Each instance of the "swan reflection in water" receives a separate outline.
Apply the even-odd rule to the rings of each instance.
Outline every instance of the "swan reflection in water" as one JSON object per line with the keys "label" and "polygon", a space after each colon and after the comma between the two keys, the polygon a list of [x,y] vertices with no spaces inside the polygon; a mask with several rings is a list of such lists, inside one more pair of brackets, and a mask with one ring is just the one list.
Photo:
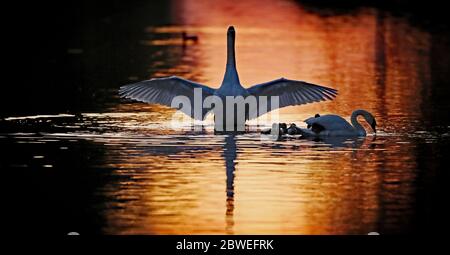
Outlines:
{"label": "swan reflection in water", "polygon": [[[225,142],[223,146],[223,154],[226,170],[226,211],[225,215],[226,225],[226,234],[234,234],[234,226],[235,194],[234,187],[237,153],[237,147],[236,143],[237,137],[240,133],[233,132],[225,135]],[[329,145],[332,148],[346,148],[357,149],[363,147],[367,147],[373,149],[375,145],[376,136],[372,136],[368,137],[338,137],[294,138],[295,139],[312,141],[311,149],[321,144]],[[273,148],[279,148],[280,144],[274,144]]]}
{"label": "swan reflection in water", "polygon": [[[265,200],[285,202],[278,194],[266,194],[258,198],[248,194],[246,175],[258,175],[268,182],[258,184],[262,190],[271,190],[281,184],[272,179],[274,176],[291,179],[298,172],[308,173],[317,169],[308,164],[296,164],[294,169],[292,160],[305,154],[306,161],[316,160],[314,155],[329,154],[326,150],[336,151],[350,151],[350,158],[344,157],[344,162],[367,155],[367,150],[358,150],[359,147],[367,148],[367,144],[371,144],[371,136],[361,139],[349,139],[335,138],[316,141],[287,136],[284,141],[264,141],[254,134],[231,133],[211,136],[211,131],[198,131],[194,129],[171,135],[146,139],[137,147],[135,138],[129,141],[119,140],[120,144],[130,145],[129,152],[126,156],[121,154],[115,155],[112,164],[119,162],[125,157],[126,163],[119,163],[118,174],[121,178],[118,184],[106,187],[107,208],[121,208],[106,210],[107,224],[105,233],[173,233],[174,226],[187,225],[184,231],[192,233],[222,233],[231,234],[240,233],[247,228],[246,224],[260,224],[252,222],[241,222],[242,217],[248,217],[250,203],[239,204],[239,201],[249,201],[256,204]],[[268,212],[261,212],[257,221],[267,221],[267,224],[278,224],[276,216]],[[261,160],[255,165],[249,165],[247,153],[258,153],[253,156]],[[244,170],[240,178],[236,179],[236,170]],[[239,191],[235,189],[236,181],[242,181]],[[282,155],[280,162],[269,155]],[[298,197],[289,205],[298,207]],[[211,162],[204,168],[204,159]],[[332,175],[340,176],[344,172],[337,172]],[[309,191],[312,186],[303,186]],[[199,214],[203,215],[198,218],[191,218]],[[205,227],[201,222],[209,222]],[[275,209],[275,215],[281,212]],[[211,221],[211,215],[217,216]],[[286,170],[278,172],[279,168]],[[260,176],[266,173],[270,176]],[[112,142],[99,140],[98,142]],[[257,172],[248,172],[249,169]],[[312,178],[311,182],[318,181]],[[204,142],[207,137],[208,143]],[[218,201],[221,206],[217,206]]]}
{"label": "swan reflection in water", "polygon": [[236,134],[230,134],[225,137],[225,143],[223,149],[223,155],[225,160],[226,172],[226,232],[229,234],[233,234],[234,218],[234,189],[235,167],[236,163],[235,161],[237,157],[236,138]]}
{"label": "swan reflection in water", "polygon": [[372,148],[374,146],[373,142],[376,140],[376,136],[362,137],[342,137],[337,136],[339,137],[306,137],[301,139],[304,139],[309,140],[315,142],[319,142],[328,145],[332,148],[341,148],[339,147],[348,148],[354,148],[356,149],[361,147],[364,145],[368,146]]}

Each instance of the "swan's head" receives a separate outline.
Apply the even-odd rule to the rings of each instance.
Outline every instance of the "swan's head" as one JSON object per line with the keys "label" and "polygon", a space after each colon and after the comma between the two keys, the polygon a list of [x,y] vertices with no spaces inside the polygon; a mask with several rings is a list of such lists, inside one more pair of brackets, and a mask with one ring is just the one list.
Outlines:
{"label": "swan's head", "polygon": [[235,35],[235,30],[233,26],[229,26],[227,31],[227,35],[230,36],[232,36],[234,39]]}
{"label": "swan's head", "polygon": [[[356,118],[358,115],[362,115],[367,122],[371,127],[374,132],[376,133],[376,127],[377,123],[373,115],[369,112],[365,110],[359,109],[357,110],[355,110],[352,114],[352,119],[356,119]],[[353,124],[353,120],[352,121]]]}
{"label": "swan's head", "polygon": [[366,111],[366,117],[365,115],[366,120],[369,124],[374,132],[376,133],[376,126],[377,124],[375,119],[373,115],[370,113]]}

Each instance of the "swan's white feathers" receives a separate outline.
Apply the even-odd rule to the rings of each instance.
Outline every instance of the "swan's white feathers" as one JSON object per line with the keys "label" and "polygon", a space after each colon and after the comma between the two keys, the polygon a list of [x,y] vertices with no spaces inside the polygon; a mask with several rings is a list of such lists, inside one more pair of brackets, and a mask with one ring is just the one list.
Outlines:
{"label": "swan's white feathers", "polygon": [[[202,102],[206,97],[214,94],[215,90],[207,86],[197,83],[175,76],[170,77],[156,78],[135,83],[123,86],[120,88],[119,93],[121,97],[132,99],[148,103],[154,103],[164,105],[171,107],[172,100],[177,96],[185,96],[189,98],[191,103],[191,112],[187,111],[186,108],[180,108],[184,113],[194,118],[194,88],[202,88]],[[202,121],[208,112],[208,109],[203,109],[201,119]]]}

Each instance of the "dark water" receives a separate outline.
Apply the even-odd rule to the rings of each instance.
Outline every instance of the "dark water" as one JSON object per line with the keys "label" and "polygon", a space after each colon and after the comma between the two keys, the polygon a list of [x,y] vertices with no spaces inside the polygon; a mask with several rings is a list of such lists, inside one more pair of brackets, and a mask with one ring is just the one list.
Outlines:
{"label": "dark water", "polygon": [[[289,1],[249,1],[231,4],[226,1],[200,4],[194,1],[175,1],[168,4],[154,5],[142,2],[129,6],[121,13],[119,6],[102,14],[89,14],[90,7],[84,7],[84,20],[73,29],[76,39],[68,39],[61,55],[44,55],[51,61],[32,69],[39,83],[52,67],[64,72],[49,79],[51,84],[26,94],[33,103],[37,96],[41,103],[2,108],[3,118],[0,123],[1,170],[13,174],[16,185],[10,193],[16,195],[18,223],[23,228],[40,228],[52,233],[163,234],[363,234],[373,231],[384,233],[422,233],[438,229],[448,218],[445,207],[448,148],[450,141],[448,62],[449,42],[445,32],[419,20],[370,7],[335,13],[331,10],[318,10]],[[225,60],[225,31],[229,24],[235,25],[237,32],[237,62],[241,80],[245,87],[284,76],[330,86],[340,91],[336,101],[284,109],[280,113],[281,121],[301,124],[302,120],[316,113],[337,113],[348,119],[354,109],[363,108],[373,113],[379,125],[379,133],[366,138],[314,141],[292,138],[276,141],[263,139],[256,131],[241,135],[215,135],[209,118],[198,131],[188,122],[180,122],[176,128],[172,124],[173,109],[119,100],[116,91],[120,85],[138,80],[176,74],[217,88],[223,76]],[[199,35],[199,43],[184,45],[180,39],[181,31]],[[153,20],[146,13],[160,13]],[[270,122],[261,122],[262,128],[270,126]]]}

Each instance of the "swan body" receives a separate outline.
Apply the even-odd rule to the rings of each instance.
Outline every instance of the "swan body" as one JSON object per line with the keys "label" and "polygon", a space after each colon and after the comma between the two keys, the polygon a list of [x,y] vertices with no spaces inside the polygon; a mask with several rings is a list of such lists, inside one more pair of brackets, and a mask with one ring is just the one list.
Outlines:
{"label": "swan body", "polygon": [[303,136],[310,137],[337,136],[366,136],[367,133],[363,126],[358,122],[357,117],[362,116],[370,125],[373,131],[376,132],[376,121],[372,114],[364,110],[355,110],[351,116],[351,124],[344,119],[340,116],[336,115],[329,115],[317,116],[306,119],[305,121],[307,124],[308,129],[301,128],[300,132]]}
{"label": "swan body", "polygon": [[[337,90],[330,88],[301,81],[293,80],[282,78],[256,85],[246,89],[241,85],[236,67],[235,52],[235,31],[234,27],[230,26],[227,33],[227,60],[224,78],[220,88],[216,89],[175,76],[160,78],[156,78],[122,86],[119,91],[120,97],[132,99],[144,102],[160,104],[172,107],[172,100],[178,96],[186,96],[190,101],[191,107],[187,109],[181,107],[181,111],[195,119],[200,120],[204,119],[211,109],[202,109],[201,114],[194,114],[194,89],[200,89],[202,93],[202,103],[208,96],[216,96],[223,101],[224,109],[226,109],[225,101],[225,97],[229,96],[246,98],[250,96],[255,96],[258,107],[259,107],[262,96],[267,97],[267,101],[261,101],[261,104],[267,102],[268,107],[266,111],[258,111],[250,114],[246,108],[244,123],[238,123],[243,125],[246,120],[254,118],[278,108],[294,105],[298,105],[334,99],[337,94]],[[274,106],[270,103],[273,97],[278,97],[278,105]],[[222,115],[226,118],[226,114]]]}

